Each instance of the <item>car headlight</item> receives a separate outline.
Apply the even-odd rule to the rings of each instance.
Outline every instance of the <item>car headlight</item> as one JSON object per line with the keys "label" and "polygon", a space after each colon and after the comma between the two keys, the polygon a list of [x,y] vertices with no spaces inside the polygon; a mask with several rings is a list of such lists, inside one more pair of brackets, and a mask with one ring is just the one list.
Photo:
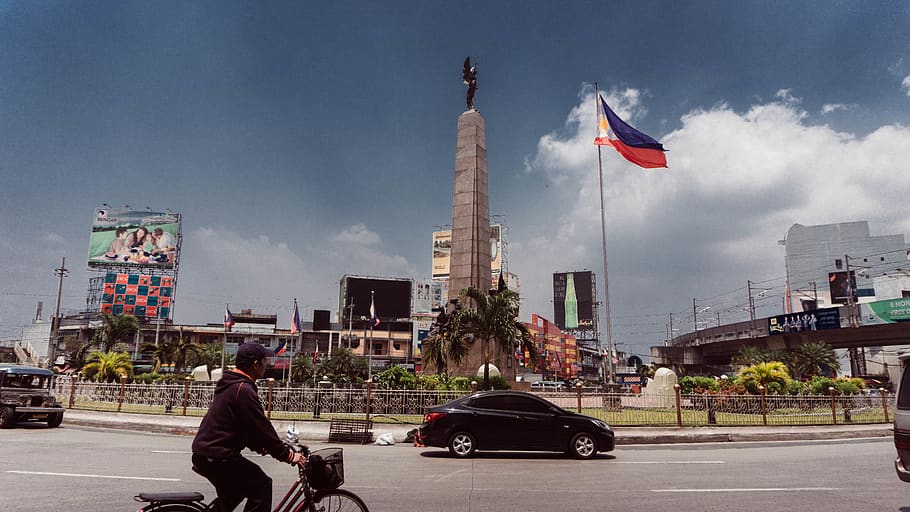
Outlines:
{"label": "car headlight", "polygon": [[609,431],[611,429],[610,428],[605,422],[597,420],[592,420],[592,423],[599,428],[603,430]]}

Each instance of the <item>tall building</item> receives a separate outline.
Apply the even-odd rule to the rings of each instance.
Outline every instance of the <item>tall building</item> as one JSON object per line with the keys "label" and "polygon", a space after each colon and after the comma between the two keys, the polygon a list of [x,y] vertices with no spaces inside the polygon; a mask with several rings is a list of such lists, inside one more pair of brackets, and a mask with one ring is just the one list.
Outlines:
{"label": "tall building", "polygon": [[843,304],[866,302],[906,296],[910,290],[910,263],[908,259],[908,246],[903,235],[870,235],[868,220],[843,223],[809,226],[794,224],[780,243],[786,250],[785,260],[787,279],[787,295],[785,300],[788,313]]}

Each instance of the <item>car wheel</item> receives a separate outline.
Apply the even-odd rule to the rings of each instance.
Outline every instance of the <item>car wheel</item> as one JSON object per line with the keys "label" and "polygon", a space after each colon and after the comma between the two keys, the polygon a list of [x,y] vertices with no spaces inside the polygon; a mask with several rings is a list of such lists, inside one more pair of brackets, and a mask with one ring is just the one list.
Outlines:
{"label": "car wheel", "polygon": [[63,420],[63,412],[58,412],[60,413],[49,414],[47,418],[47,423],[50,428],[55,428],[60,426]]}
{"label": "car wheel", "polygon": [[454,456],[460,458],[466,458],[472,456],[476,448],[476,441],[473,435],[466,432],[459,432],[451,436],[448,445],[449,451]]}
{"label": "car wheel", "polygon": [[584,459],[592,458],[597,452],[595,439],[590,434],[582,432],[575,435],[572,439],[569,446],[569,454],[575,458]]}
{"label": "car wheel", "polygon": [[10,407],[0,407],[0,428],[10,428],[16,423],[16,419],[14,410]]}

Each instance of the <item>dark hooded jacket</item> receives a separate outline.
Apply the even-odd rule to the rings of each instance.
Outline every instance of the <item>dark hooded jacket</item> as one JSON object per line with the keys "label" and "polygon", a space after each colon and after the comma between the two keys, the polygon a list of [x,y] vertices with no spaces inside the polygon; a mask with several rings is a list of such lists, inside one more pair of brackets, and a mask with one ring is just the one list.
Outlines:
{"label": "dark hooded jacket", "polygon": [[239,456],[242,449],[246,447],[259,453],[266,453],[283,462],[288,462],[290,450],[280,439],[270,421],[265,415],[255,383],[246,375],[233,371],[227,371],[216,386],[212,403],[200,426],[192,444],[193,453],[215,460],[226,460]]}

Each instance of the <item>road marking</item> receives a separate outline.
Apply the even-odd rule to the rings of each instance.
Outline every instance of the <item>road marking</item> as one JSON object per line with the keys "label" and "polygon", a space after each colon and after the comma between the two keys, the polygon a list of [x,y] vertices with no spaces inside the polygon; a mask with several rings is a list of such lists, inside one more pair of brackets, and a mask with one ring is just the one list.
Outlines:
{"label": "road marking", "polygon": [[789,488],[778,487],[774,488],[732,488],[720,489],[721,488],[709,489],[652,489],[651,492],[667,493],[699,493],[722,492],[782,492],[793,491],[797,492],[816,491],[838,491],[842,490],[841,488],[821,487],[801,487]]}
{"label": "road marking", "polygon": [[85,474],[68,473],[46,472],[11,470],[5,472],[8,473],[31,475],[56,476],[87,478],[96,478],[119,479],[136,480],[159,481],[177,482],[181,479],[175,478],[142,477],[111,475]]}
{"label": "road marking", "polygon": [[661,465],[672,464],[725,464],[725,461],[614,461],[610,464],[657,464]]}

